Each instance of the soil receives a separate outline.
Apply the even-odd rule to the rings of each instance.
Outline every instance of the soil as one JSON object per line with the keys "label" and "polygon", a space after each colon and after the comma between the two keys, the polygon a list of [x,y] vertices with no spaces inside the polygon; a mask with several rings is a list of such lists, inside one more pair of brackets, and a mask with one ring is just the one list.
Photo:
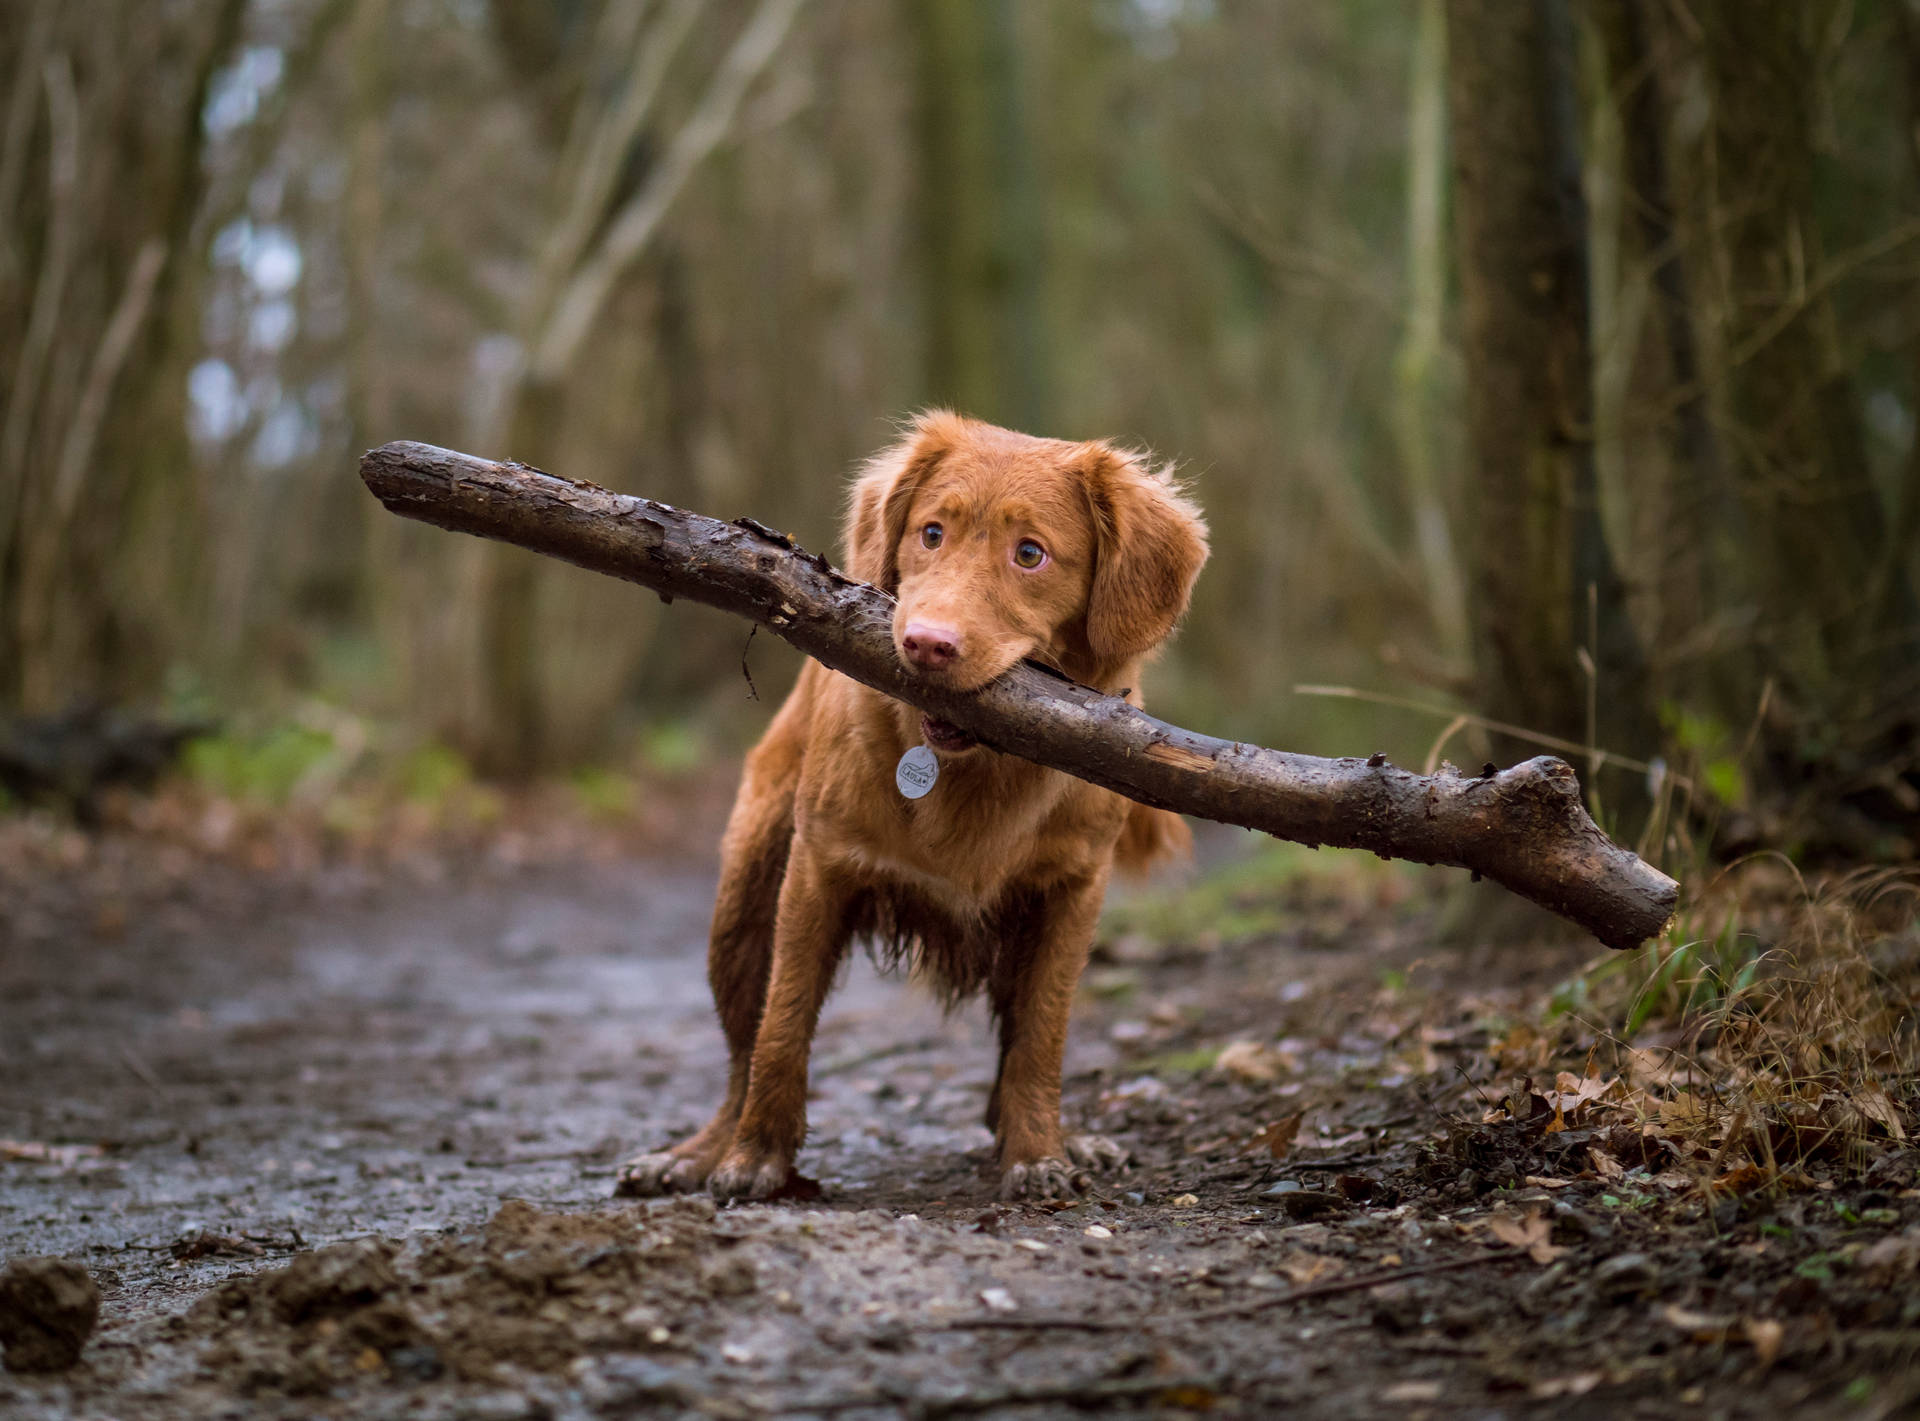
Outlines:
{"label": "soil", "polygon": [[716,1209],[708,1200],[613,1201],[616,1161],[697,1127],[722,1086],[723,1051],[702,973],[713,864],[684,854],[408,861],[372,870],[307,862],[247,870],[112,836],[63,845],[0,906],[0,1258],[54,1254],[83,1264],[103,1291],[99,1325],[77,1366],[52,1374],[0,1370],[0,1415],[18,1418],[788,1416],[1066,1415],[1095,1410],[1354,1417],[1911,1415],[1920,1396],[1920,1197],[1904,1146],[1752,1196],[1709,1192],[1638,1132],[1594,1124],[1501,1066],[1496,1041],[1594,951],[1566,941],[1506,949],[1438,947],[1434,902],[1398,877],[1301,884],[1286,921],[1223,944],[1204,931],[1165,943],[1114,930],[1088,976],[1068,1055],[1067,1119],[1125,1145],[1133,1165],[1054,1207],[997,1203],[981,1117],[994,1059],[978,1008],[947,1017],[918,987],[857,962],[827,1008],[814,1057],[812,1132],[801,1162],[818,1200]]}

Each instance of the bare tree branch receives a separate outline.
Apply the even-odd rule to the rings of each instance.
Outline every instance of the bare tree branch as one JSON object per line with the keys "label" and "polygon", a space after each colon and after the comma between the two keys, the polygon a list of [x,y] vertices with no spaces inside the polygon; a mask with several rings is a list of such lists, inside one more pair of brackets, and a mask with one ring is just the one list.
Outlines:
{"label": "bare tree branch", "polygon": [[80,114],[70,58],[63,50],[48,57],[42,69],[49,114],[49,214],[41,273],[34,287],[34,298],[0,436],[0,554],[9,546],[14,518],[26,500],[27,452],[47,359],[57,331],[65,287],[79,239],[76,215],[80,157]]}
{"label": "bare tree branch", "polygon": [[399,441],[363,456],[361,476],[390,511],[438,526],[505,541],[651,588],[664,596],[686,596],[764,625],[832,669],[960,726],[993,748],[1078,776],[1142,802],[1263,831],[1301,843],[1366,849],[1384,857],[1469,868],[1582,926],[1611,947],[1628,948],[1662,931],[1677,901],[1678,884],[1606,838],[1587,814],[1572,767],[1548,756],[1468,779],[1450,770],[1423,778],[1374,758],[1326,760],[1201,736],[1152,718],[1121,700],[1025,663],[975,693],[948,692],[912,677],[895,652],[890,634],[894,600],[750,521],[731,525],[648,500],[564,480],[523,465],[496,463],[422,444]]}
{"label": "bare tree branch", "polygon": [[38,89],[33,77],[40,70],[52,30],[54,0],[36,0],[11,84],[3,134],[0,132],[0,262],[0,278],[13,275],[5,268],[18,259],[13,249],[15,234],[12,229],[15,207],[23,185]]}
{"label": "bare tree branch", "polygon": [[642,15],[622,13],[644,7],[632,3],[609,12],[609,24],[632,30],[630,73],[615,105],[589,122],[583,111],[598,104],[591,92],[581,98],[582,111],[568,146],[579,150],[575,159],[562,167],[573,176],[564,212],[543,241],[530,303],[531,348],[544,344],[544,330],[568,278],[587,251],[613,197],[624,164],[657,99],[672,60],[679,51],[708,0],[672,0],[665,14],[652,26],[642,28]]}
{"label": "bare tree branch", "polygon": [[52,513],[56,538],[63,537],[80,497],[82,484],[104,420],[110,394],[144,322],[168,254],[167,243],[152,236],[139,247],[120,298],[107,325],[87,375],[62,448],[53,488]]}
{"label": "bare tree branch", "polygon": [[716,71],[693,114],[677,132],[662,159],[637,192],[614,217],[600,243],[575,272],[530,356],[531,374],[537,382],[552,382],[563,375],[617,280],[642,253],[685,182],[726,136],[747,90],[772,59],[804,0],[764,0]]}

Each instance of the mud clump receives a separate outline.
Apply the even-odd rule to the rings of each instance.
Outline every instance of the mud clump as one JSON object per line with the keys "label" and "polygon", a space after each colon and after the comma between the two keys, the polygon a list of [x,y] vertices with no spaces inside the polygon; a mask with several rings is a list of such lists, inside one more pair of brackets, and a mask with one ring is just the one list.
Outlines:
{"label": "mud clump", "polygon": [[99,1288],[84,1267],[68,1260],[50,1257],[25,1257],[12,1260],[0,1274],[0,1342],[6,1368],[18,1372],[50,1372],[74,1367],[97,1322],[100,1305]]}
{"label": "mud clump", "polygon": [[394,1246],[382,1240],[361,1240],[324,1249],[301,1257],[272,1275],[266,1294],[282,1321],[294,1326],[314,1318],[343,1315],[373,1305],[399,1288],[399,1279],[392,1266]]}
{"label": "mud clump", "polygon": [[204,1373],[247,1394],[321,1395],[358,1383],[410,1384],[450,1376],[462,1382],[498,1382],[516,1370],[555,1373],[584,1355],[648,1350],[701,1324],[711,1298],[738,1298],[756,1289],[753,1266],[715,1232],[713,1207],[705,1200],[684,1200],[638,1210],[552,1213],[520,1200],[505,1203],[477,1235],[432,1238],[409,1246],[374,1238],[338,1244],[301,1256],[285,1267],[228,1283],[196,1303],[187,1325],[211,1340],[201,1359]]}

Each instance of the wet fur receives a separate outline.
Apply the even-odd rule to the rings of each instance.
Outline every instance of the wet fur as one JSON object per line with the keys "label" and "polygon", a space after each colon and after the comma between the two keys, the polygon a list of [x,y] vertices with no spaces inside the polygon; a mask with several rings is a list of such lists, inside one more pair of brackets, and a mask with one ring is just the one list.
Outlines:
{"label": "wet fur", "polygon": [[[1059,1081],[1067,1018],[1112,865],[1137,870],[1188,845],[1183,823],[1073,778],[981,748],[942,756],[934,792],[910,802],[894,789],[895,762],[922,739],[919,712],[810,662],[749,759],[722,844],[722,873],[710,942],[709,976],[731,1057],[727,1096],[713,1120],[692,1139],[624,1167],[623,1193],[707,1186],[721,1196],[763,1196],[785,1187],[805,1131],[806,1064],[818,1012],[851,942],[868,940],[884,963],[908,965],[950,1004],[984,993],[1000,1033],[1000,1072],[988,1107],[1007,1193],[1055,1193],[1075,1180],[1059,1125]],[[1207,548],[1199,513],[1140,456],[1103,444],[1036,439],[935,411],[858,474],[845,530],[848,569],[898,597],[895,646],[910,615],[939,615],[964,631],[964,654],[935,677],[960,689],[980,685],[1031,655],[1089,684],[1138,693],[1140,666],[1181,617]],[[1024,530],[1051,550],[1046,576],[1010,573],[1004,548]],[[927,552],[917,534],[930,515],[953,522],[954,548]]]}

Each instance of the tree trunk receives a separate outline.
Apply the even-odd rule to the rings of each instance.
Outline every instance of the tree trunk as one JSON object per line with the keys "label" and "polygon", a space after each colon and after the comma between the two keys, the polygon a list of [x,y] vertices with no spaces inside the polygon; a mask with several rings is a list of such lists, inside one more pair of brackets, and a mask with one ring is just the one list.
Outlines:
{"label": "tree trunk", "polygon": [[[631,48],[632,63],[612,68],[625,82],[583,88],[574,77],[550,73],[566,39],[545,7],[516,2],[497,13],[504,43],[523,32],[542,32],[531,68],[536,96],[570,93],[576,102],[555,204],[558,214],[542,238],[520,332],[523,366],[504,394],[509,448],[521,457],[550,458],[561,428],[566,383],[606,307],[652,245],[668,213],[689,180],[732,132],[744,99],[780,50],[804,0],[760,0],[706,81],[691,111],[659,142],[659,154],[630,191],[620,181],[639,149],[667,72],[702,7],[681,1],[647,24],[644,5],[626,5],[603,15]],[[535,562],[495,548],[482,560],[481,684],[474,697],[486,707],[475,757],[492,773],[525,774],[541,766],[546,739],[537,652],[540,581]]]}
{"label": "tree trunk", "polygon": [[[1638,567],[1654,611],[1641,625],[1652,648],[1683,647],[1711,616],[1725,567],[1739,544],[1739,511],[1727,498],[1702,375],[1687,241],[1678,218],[1668,148],[1674,80],[1667,23],[1659,0],[1620,0],[1589,7],[1604,56],[1608,91],[1618,125],[1621,208],[1617,239],[1646,282],[1648,329],[1623,355],[1632,367],[1617,424],[1626,468],[1623,484],[1633,502],[1632,535],[1641,548]],[[1687,666],[1659,668],[1653,675],[1659,692],[1699,702],[1706,678],[1695,655]]]}
{"label": "tree trunk", "polygon": [[[482,769],[494,774],[523,775],[541,766],[545,727],[537,639],[540,580],[538,561],[514,547],[488,549],[483,583],[481,656],[487,694],[488,717],[478,755]],[[528,381],[519,389],[508,437],[511,450],[553,451],[561,435],[564,392],[556,386]]]}
{"label": "tree trunk", "polygon": [[1405,330],[1396,359],[1395,435],[1413,514],[1414,538],[1434,628],[1443,657],[1452,663],[1465,656],[1468,636],[1460,570],[1446,519],[1446,502],[1435,455],[1439,442],[1438,375],[1446,303],[1445,176],[1446,151],[1445,90],[1447,66],[1444,0],[1419,0],[1419,22],[1411,58],[1407,154],[1407,284]]}
{"label": "tree trunk", "polygon": [[1711,110],[1704,201],[1714,244],[1730,473],[1745,513],[1752,543],[1744,558],[1761,624],[1763,656],[1787,698],[1789,759],[1815,741],[1831,741],[1887,708],[1890,682],[1913,666],[1911,600],[1902,568],[1892,618],[1871,592],[1871,570],[1885,563],[1888,512],[1870,477],[1864,434],[1838,343],[1834,312],[1820,281],[1824,263],[1815,212],[1815,138],[1826,53],[1838,0],[1788,5],[1751,4],[1746,0],[1703,0],[1694,7]]}
{"label": "tree trunk", "polygon": [[1469,868],[1585,927],[1612,948],[1631,947],[1662,930],[1676,904],[1678,884],[1605,838],[1582,808],[1578,779],[1566,764],[1543,756],[1503,772],[1422,777],[1372,759],[1323,760],[1195,735],[1147,716],[1121,699],[1073,683],[1038,666],[1023,664],[975,693],[931,686],[910,674],[892,646],[893,598],[838,573],[782,536],[753,523],[729,524],[512,464],[498,464],[422,444],[395,443],[363,457],[361,475],[390,511],[450,529],[500,539],[672,595],[705,602],[765,626],[832,669],[963,727],[989,746],[1083,778],[1145,803],[1257,829],[1299,842],[1366,849],[1380,855]]}
{"label": "tree trunk", "polygon": [[930,399],[989,421],[1038,433],[1047,429],[1050,399],[1042,297],[1044,230],[1041,194],[1023,114],[1015,0],[925,0],[913,7],[920,43],[919,175],[927,339],[927,386]]}
{"label": "tree trunk", "polygon": [[72,6],[41,0],[26,21],[0,35],[0,70],[11,82],[0,143],[0,612],[0,701],[48,712],[70,701],[127,693],[136,668],[155,671],[166,650],[150,646],[156,611],[125,589],[127,555],[147,534],[140,514],[183,462],[181,351],[169,347],[176,287],[196,267],[186,254],[204,186],[202,113],[209,79],[237,42],[245,0],[201,0],[182,6]]}
{"label": "tree trunk", "polygon": [[[1656,744],[1643,662],[1600,520],[1594,473],[1585,206],[1581,195],[1569,30],[1563,0],[1448,0],[1449,82],[1472,472],[1463,489],[1463,536],[1478,709],[1493,718],[1644,759]],[[1635,782],[1617,778],[1613,803],[1631,798]]]}
{"label": "tree trunk", "polygon": [[[1875,574],[1874,600],[1881,618],[1896,625],[1904,612],[1912,620],[1911,602],[1916,554],[1920,554],[1920,433],[1912,437],[1894,499],[1889,539]],[[1915,199],[1920,199],[1920,0],[1903,0],[1899,7],[1901,43],[1900,58],[1906,136],[1905,148]],[[1916,335],[1907,354],[1911,373],[1910,407],[1920,411],[1920,335]]]}

